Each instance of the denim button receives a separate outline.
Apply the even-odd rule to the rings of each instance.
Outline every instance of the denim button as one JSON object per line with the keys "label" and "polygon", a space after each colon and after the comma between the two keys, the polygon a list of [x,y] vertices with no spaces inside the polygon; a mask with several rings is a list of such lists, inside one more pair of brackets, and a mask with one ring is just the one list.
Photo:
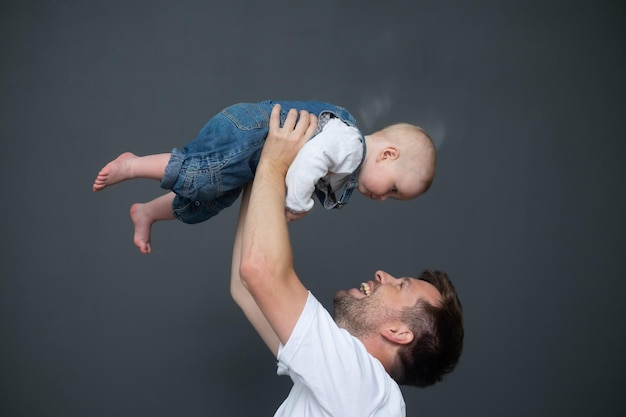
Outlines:
{"label": "denim button", "polygon": [[195,203],[194,203],[196,207],[200,206],[201,203],[199,201],[195,201]]}

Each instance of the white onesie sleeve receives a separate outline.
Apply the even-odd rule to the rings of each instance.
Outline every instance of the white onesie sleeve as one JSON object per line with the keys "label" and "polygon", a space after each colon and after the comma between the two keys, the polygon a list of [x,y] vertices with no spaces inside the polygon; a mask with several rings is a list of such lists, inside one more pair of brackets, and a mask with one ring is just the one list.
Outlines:
{"label": "white onesie sleeve", "polygon": [[339,119],[333,118],[327,122],[322,131],[304,145],[300,150],[287,172],[286,181],[287,188],[286,207],[293,212],[298,213],[307,212],[311,210],[314,204],[313,195],[316,183],[322,178],[330,173],[337,175],[348,176],[359,166],[362,158],[363,146],[358,129],[348,125]]}

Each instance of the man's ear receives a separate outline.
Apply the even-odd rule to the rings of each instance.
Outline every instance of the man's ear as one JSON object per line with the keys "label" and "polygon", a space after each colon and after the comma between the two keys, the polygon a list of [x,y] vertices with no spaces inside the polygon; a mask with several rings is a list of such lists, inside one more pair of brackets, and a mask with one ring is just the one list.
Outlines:
{"label": "man's ear", "polygon": [[400,155],[400,152],[398,148],[394,146],[387,146],[379,152],[377,160],[379,161],[382,160],[393,160],[397,159]]}
{"label": "man's ear", "polygon": [[414,335],[407,325],[399,321],[391,323],[386,327],[382,331],[382,336],[390,342],[403,345],[411,343],[414,339]]}

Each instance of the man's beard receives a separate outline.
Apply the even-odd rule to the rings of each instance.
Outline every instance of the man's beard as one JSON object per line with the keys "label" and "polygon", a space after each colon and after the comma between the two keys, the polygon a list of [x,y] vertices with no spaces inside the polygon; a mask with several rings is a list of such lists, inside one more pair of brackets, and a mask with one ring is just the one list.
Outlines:
{"label": "man's beard", "polygon": [[392,310],[384,305],[380,299],[373,294],[364,298],[360,299],[355,298],[346,291],[340,291],[336,293],[334,300],[334,310],[335,320],[338,326],[345,329],[355,337],[362,337],[376,333],[378,331],[381,324],[397,317]]}

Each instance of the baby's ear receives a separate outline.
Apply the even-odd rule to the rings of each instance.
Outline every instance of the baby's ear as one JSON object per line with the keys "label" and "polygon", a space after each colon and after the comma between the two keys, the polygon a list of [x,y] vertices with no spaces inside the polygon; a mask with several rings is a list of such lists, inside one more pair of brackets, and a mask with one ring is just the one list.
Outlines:
{"label": "baby's ear", "polygon": [[400,152],[398,148],[394,146],[390,146],[386,147],[380,152],[378,160],[394,160],[396,159],[400,156]]}

